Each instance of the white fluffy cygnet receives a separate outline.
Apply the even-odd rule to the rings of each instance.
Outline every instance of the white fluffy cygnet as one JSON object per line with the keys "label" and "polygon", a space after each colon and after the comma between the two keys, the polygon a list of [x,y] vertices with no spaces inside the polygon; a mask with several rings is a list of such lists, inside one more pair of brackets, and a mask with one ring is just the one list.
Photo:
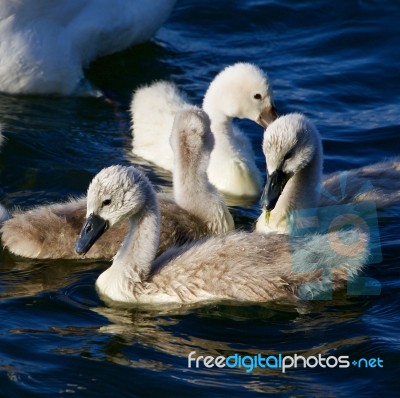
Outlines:
{"label": "white fluffy cygnet", "polygon": [[212,237],[178,248],[172,248],[156,259],[159,237],[160,213],[156,195],[148,179],[134,167],[112,166],[101,171],[91,182],[87,197],[87,217],[76,244],[76,252],[84,254],[102,234],[113,233],[113,227],[124,220],[129,220],[129,231],[111,266],[97,278],[96,287],[101,297],[109,302],[158,304],[173,303],[191,303],[221,300],[256,302],[288,300],[294,301],[306,294],[316,298],[321,292],[344,286],[346,282],[359,273],[368,255],[366,234],[361,231],[356,242],[346,247],[340,256],[332,250],[332,244],[338,241],[338,235],[333,233],[323,237],[319,235],[311,236],[289,243],[286,235],[233,232]]}
{"label": "white fluffy cygnet", "polygon": [[[211,183],[215,185],[221,192],[232,196],[253,198],[258,197],[262,189],[262,176],[255,163],[253,151],[249,140],[233,123],[234,118],[248,119],[261,124],[264,128],[277,117],[272,98],[272,91],[267,77],[257,66],[247,63],[237,63],[222,70],[211,83],[205,95],[203,102],[203,108],[210,118],[215,141],[208,168],[208,175]],[[189,106],[186,97],[171,83],[162,81],[141,88],[134,93],[131,105],[131,110],[133,137],[133,153],[171,172],[173,168],[173,153],[169,145],[169,137],[175,114],[179,110]]]}
{"label": "white fluffy cygnet", "polygon": [[[369,202],[377,209],[400,201],[400,159],[394,159],[339,173],[337,172],[324,178],[322,174],[323,154],[321,138],[316,127],[308,118],[301,114],[288,114],[277,119],[266,129],[264,134],[263,149],[266,159],[268,177],[263,196],[263,211],[258,220],[256,226],[256,231],[268,233],[272,231],[286,233],[292,228],[297,228],[296,223],[304,223],[298,227],[304,228],[306,222],[315,223],[315,217],[298,217],[298,210],[313,209],[331,206],[324,210],[324,214],[330,213],[330,217],[338,216],[347,209],[334,206],[352,203]],[[310,211],[308,216],[313,215]]]}
{"label": "white fluffy cygnet", "polygon": [[[193,107],[177,113],[171,135],[171,144],[176,154],[174,168],[174,200],[161,195],[159,202],[161,213],[161,229],[159,253],[174,245],[178,246],[208,235],[223,233],[234,229],[233,219],[221,195],[207,179],[207,166],[214,141],[208,116],[198,108]],[[86,198],[69,200],[68,202],[36,207],[28,211],[14,213],[12,218],[6,222],[2,228],[2,242],[11,252],[20,256],[32,258],[81,258],[74,250],[74,245],[85,217],[86,209]],[[104,235],[87,254],[87,258],[111,259],[117,252],[128,230],[127,224],[123,223],[113,229],[113,233]]]}

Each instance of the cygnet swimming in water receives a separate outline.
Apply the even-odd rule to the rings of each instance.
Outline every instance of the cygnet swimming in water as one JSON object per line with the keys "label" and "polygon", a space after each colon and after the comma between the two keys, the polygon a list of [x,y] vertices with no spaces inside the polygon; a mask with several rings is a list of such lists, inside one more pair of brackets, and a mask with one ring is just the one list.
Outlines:
{"label": "cygnet swimming in water", "polygon": [[[173,245],[180,245],[207,235],[227,232],[234,228],[233,219],[218,191],[209,183],[206,172],[209,158],[213,145],[213,139],[208,116],[198,108],[193,107],[177,113],[171,135],[171,144],[176,152],[174,170],[174,193],[175,201],[162,196],[160,200],[161,218],[161,237],[158,253]],[[12,218],[3,225],[2,232],[2,242],[11,252],[20,256],[32,258],[79,258],[74,249],[74,245],[85,217],[86,209],[86,197],[64,203],[37,207],[28,211],[14,213]],[[107,234],[96,243],[86,257],[93,258],[111,259],[117,252],[128,230],[127,224],[122,223],[113,230],[113,234]]]}
{"label": "cygnet swimming in water", "polygon": [[[96,287],[103,300],[114,302],[162,304],[167,303],[191,303],[214,300],[230,300],[243,301],[296,300],[303,294],[302,289],[310,282],[316,282],[310,293],[314,296],[332,287],[332,280],[335,287],[343,286],[347,280],[358,274],[368,254],[367,237],[362,231],[358,234],[357,251],[353,245],[345,246],[341,257],[332,250],[332,244],[339,239],[334,233],[324,237],[317,235],[296,241],[292,241],[289,248],[287,236],[278,234],[264,234],[240,232],[233,232],[203,239],[198,242],[170,249],[156,259],[157,248],[159,244],[160,214],[156,195],[148,179],[134,167],[112,166],[102,170],[92,181],[87,193],[87,217],[76,244],[77,253],[83,254],[90,250],[91,245],[105,233],[112,234],[114,226],[129,219],[129,231],[111,266],[97,278]],[[293,266],[294,257],[301,266],[295,270]]]}
{"label": "cygnet swimming in water", "polygon": [[[256,122],[265,127],[277,117],[272,97],[272,90],[267,77],[257,66],[247,63],[237,63],[222,70],[211,83],[205,95],[203,102],[203,109],[209,115],[211,122],[211,129],[214,135],[215,143],[211,156],[208,171],[209,180],[222,192],[233,196],[253,198],[259,196],[262,190],[262,176],[255,163],[253,151],[249,140],[233,123],[233,118],[249,119]],[[141,88],[134,93],[131,105],[131,110],[133,137],[133,153],[167,170],[173,171],[173,152],[169,145],[169,136],[176,111],[189,106],[186,97],[171,83],[162,81]]]}
{"label": "cygnet swimming in water", "polygon": [[320,207],[362,202],[373,202],[378,209],[400,200],[400,162],[398,158],[348,171],[344,173],[335,173],[323,179],[322,171],[323,161],[323,152],[321,138],[314,124],[306,116],[299,114],[289,114],[276,119],[264,132],[263,150],[266,158],[268,177],[263,196],[263,211],[256,224],[256,230],[260,232],[269,232],[273,231],[287,233],[289,229],[294,227],[294,222],[303,221],[296,217],[296,211],[303,209],[312,209]]}

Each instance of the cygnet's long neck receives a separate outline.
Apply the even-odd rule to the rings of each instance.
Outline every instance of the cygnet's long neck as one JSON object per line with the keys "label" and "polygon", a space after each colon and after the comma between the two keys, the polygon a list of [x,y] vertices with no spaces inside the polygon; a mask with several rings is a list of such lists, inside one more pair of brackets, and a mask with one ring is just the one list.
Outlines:
{"label": "cygnet's long neck", "polygon": [[[154,193],[151,189],[143,209],[139,213],[132,215],[129,219],[129,229],[126,237],[114,259],[112,266],[100,275],[96,283],[99,292],[114,301],[123,301],[135,294],[139,294],[142,289],[142,285],[146,280],[151,270],[151,265],[156,256],[159,244],[160,226],[160,216],[158,204]],[[108,232],[112,233],[112,229]]]}
{"label": "cygnet's long neck", "polygon": [[[268,226],[271,230],[287,233],[288,231],[287,218],[292,210],[309,209],[318,207],[320,194],[320,189],[322,178],[322,148],[319,144],[316,148],[314,155],[310,163],[292,177],[286,185],[275,207],[271,212],[269,217]],[[308,222],[305,218],[302,222]]]}
{"label": "cygnet's long neck", "polygon": [[211,233],[222,233],[234,229],[234,224],[233,219],[223,199],[216,189],[209,181],[207,173],[207,168],[209,160],[209,153],[195,153],[191,159],[187,159],[185,155],[190,157],[192,153],[183,151],[177,154],[174,158],[174,171],[173,175],[174,199],[179,206],[198,217],[205,222],[208,228]]}
{"label": "cygnet's long neck", "polygon": [[[218,138],[229,135],[232,131],[232,118],[222,111],[218,103],[220,100],[216,94],[216,90],[209,89],[206,94],[203,101],[203,110],[206,112],[210,119],[211,125],[211,130],[215,137],[215,145],[219,145]],[[214,146],[214,150],[216,149]]]}
{"label": "cygnet's long neck", "polygon": [[203,110],[208,114],[211,124],[211,130],[214,136],[214,147],[211,153],[208,168],[208,173],[210,181],[217,186],[220,191],[236,196],[249,197],[257,197],[262,189],[262,178],[254,160],[254,154],[251,147],[250,141],[241,133],[240,129],[235,128],[232,117],[223,112],[220,105],[221,99],[214,90],[208,90],[203,102]]}

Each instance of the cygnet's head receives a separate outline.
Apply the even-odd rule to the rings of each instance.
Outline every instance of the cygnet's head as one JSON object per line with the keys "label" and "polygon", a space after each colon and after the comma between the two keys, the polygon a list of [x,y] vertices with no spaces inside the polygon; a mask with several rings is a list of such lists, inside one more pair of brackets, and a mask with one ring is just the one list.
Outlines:
{"label": "cygnet's head", "polygon": [[210,129],[210,120],[208,116],[204,111],[197,107],[191,107],[178,112],[175,117],[170,139],[170,143],[178,163],[179,168],[185,171],[196,166],[196,169],[202,161],[207,166],[210,154],[214,145],[214,137]]}
{"label": "cygnet's head", "polygon": [[[263,144],[263,150],[266,158],[268,179],[263,195],[263,205],[267,211],[273,210],[278,200],[288,181],[313,161],[317,155],[320,162],[322,162],[322,146],[320,136],[315,126],[308,118],[301,114],[295,113],[280,117],[275,121],[265,130]],[[322,164],[316,167],[322,168]]]}
{"label": "cygnet's head", "polygon": [[125,219],[140,212],[151,197],[152,188],[150,183],[143,173],[133,167],[118,166],[107,167],[96,175],[89,186],[87,194],[87,212],[86,219],[76,243],[75,249],[78,254],[85,254],[91,247],[109,227],[112,227]]}
{"label": "cygnet's head", "polygon": [[243,118],[255,121],[265,128],[274,120],[277,118],[277,112],[275,108],[272,96],[272,90],[267,77],[260,68],[252,64],[246,63],[237,63],[222,70],[213,80],[208,89],[204,98],[203,107],[209,115],[213,115],[216,110],[229,117],[234,118]]}

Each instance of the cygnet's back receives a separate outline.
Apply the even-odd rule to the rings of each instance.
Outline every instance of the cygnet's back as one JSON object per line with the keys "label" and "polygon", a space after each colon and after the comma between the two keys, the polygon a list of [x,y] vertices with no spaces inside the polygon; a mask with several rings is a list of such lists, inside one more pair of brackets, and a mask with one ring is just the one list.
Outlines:
{"label": "cygnet's back", "polygon": [[[225,232],[234,228],[233,220],[223,200],[214,187],[209,184],[206,172],[208,158],[212,145],[212,136],[207,115],[197,108],[181,112],[171,134],[180,142],[176,149],[189,155],[185,157],[179,156],[179,160],[175,165],[178,177],[174,184],[176,202],[163,196],[160,197],[161,227],[159,253],[174,245],[179,245],[213,234]],[[13,213],[13,218],[4,223],[2,230],[2,242],[12,253],[29,258],[62,258],[66,259],[81,258],[74,252],[74,243],[84,220],[86,211],[86,198],[73,199],[68,202],[37,207],[28,211]],[[111,259],[117,252],[128,230],[127,224],[120,224],[110,233],[101,238],[92,248],[86,257],[91,258]]]}
{"label": "cygnet's back", "polygon": [[[215,137],[215,144],[210,159],[207,172],[210,180],[220,191],[233,197],[241,203],[244,198],[258,198],[262,188],[262,176],[255,163],[254,156],[250,141],[233,123],[234,118],[249,119],[264,127],[277,117],[276,109],[273,104],[272,91],[267,76],[257,66],[246,63],[237,63],[222,70],[211,82],[203,100],[203,108],[211,120],[211,129]],[[134,93],[131,106],[133,141],[133,153],[167,170],[172,171],[174,154],[168,143],[171,128],[176,112],[180,109],[186,109],[190,106],[186,99],[172,83],[164,82],[159,82],[140,88]]]}
{"label": "cygnet's back", "polygon": [[105,234],[111,233],[114,226],[125,220],[129,219],[129,231],[111,266],[100,275],[96,282],[98,293],[107,301],[151,303],[193,303],[208,300],[265,301],[280,299],[296,300],[309,292],[314,297],[325,291],[344,286],[348,279],[359,273],[368,255],[368,231],[357,228],[341,233],[314,234],[289,240],[286,235],[264,235],[255,233],[233,232],[212,237],[178,248],[172,248],[156,259],[159,236],[160,213],[155,192],[148,179],[134,167],[112,166],[101,171],[93,180],[88,189],[87,219],[83,226],[76,244],[76,251],[86,253],[95,241]]}
{"label": "cygnet's back", "polygon": [[173,159],[173,153],[170,149],[169,136],[164,130],[171,131],[176,113],[180,110],[186,109],[189,105],[185,95],[176,88],[175,84],[164,81],[160,81],[151,85],[142,87],[137,90],[132,100],[130,109],[132,117],[133,145],[133,153],[145,159],[157,160],[157,164],[164,169],[172,171]]}

